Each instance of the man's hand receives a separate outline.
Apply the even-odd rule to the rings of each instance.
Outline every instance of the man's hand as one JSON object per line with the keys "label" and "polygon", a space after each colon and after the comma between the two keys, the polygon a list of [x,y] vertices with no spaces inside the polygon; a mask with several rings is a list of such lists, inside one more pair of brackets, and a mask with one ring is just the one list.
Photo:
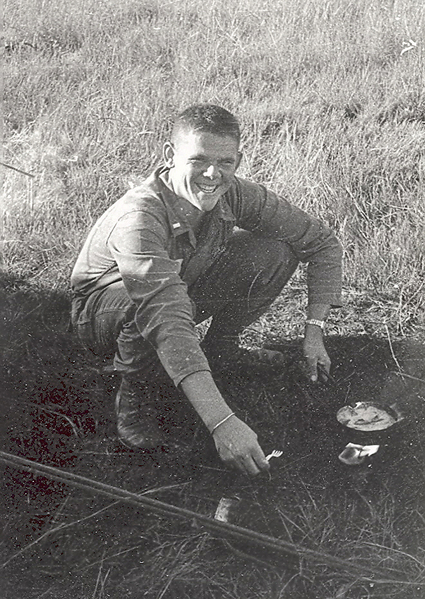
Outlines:
{"label": "man's hand", "polygon": [[[324,346],[323,337],[323,332],[320,326],[313,324],[306,324],[304,343],[303,350],[307,365],[307,375],[312,382],[316,382],[320,379],[326,383],[328,379],[327,375],[330,371],[331,362]],[[307,320],[314,320],[325,321],[330,309],[330,305],[326,304],[312,304],[308,306]]]}
{"label": "man's hand", "polygon": [[220,457],[226,465],[236,468],[242,472],[249,475],[254,476],[258,474],[263,470],[268,470],[270,466],[257,440],[257,434],[246,424],[236,416],[232,416],[231,418],[222,424],[213,432],[213,436],[216,448]]}
{"label": "man's hand", "polygon": [[[256,433],[240,419],[233,415],[229,418],[232,411],[221,395],[209,371],[199,371],[187,376],[181,383],[182,389],[212,435],[219,455],[227,465],[234,467],[247,474],[254,476],[262,470],[269,470],[269,465],[261,448],[258,443]],[[222,423],[218,425],[224,419]]]}
{"label": "man's hand", "polygon": [[331,361],[324,346],[322,333],[319,328],[315,333],[307,332],[303,344],[303,350],[307,366],[307,373],[309,378],[312,382],[316,382],[320,379],[325,382],[326,382],[328,378],[325,374],[329,374],[331,363]]}

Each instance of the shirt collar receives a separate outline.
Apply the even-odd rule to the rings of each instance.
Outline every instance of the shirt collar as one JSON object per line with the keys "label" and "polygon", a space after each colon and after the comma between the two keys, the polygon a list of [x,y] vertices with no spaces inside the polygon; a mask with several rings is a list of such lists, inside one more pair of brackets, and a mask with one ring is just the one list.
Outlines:
{"label": "shirt collar", "polygon": [[190,226],[185,219],[178,215],[178,198],[166,185],[160,175],[167,170],[166,167],[159,167],[146,179],[145,184],[146,186],[160,196],[163,201],[166,208],[170,228],[174,237],[184,233],[191,232]]}

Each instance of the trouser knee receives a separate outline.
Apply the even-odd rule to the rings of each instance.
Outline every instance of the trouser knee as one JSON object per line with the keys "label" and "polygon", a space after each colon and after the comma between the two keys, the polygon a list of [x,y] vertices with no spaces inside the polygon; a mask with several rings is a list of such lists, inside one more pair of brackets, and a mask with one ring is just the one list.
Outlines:
{"label": "trouser knee", "polygon": [[117,346],[117,341],[125,323],[131,322],[134,316],[136,308],[123,286],[113,286],[93,292],[87,300],[73,327],[82,343],[95,354],[102,357],[115,354]]}
{"label": "trouser knee", "polygon": [[245,267],[247,275],[251,277],[251,280],[255,285],[254,280],[259,284],[268,285],[273,285],[279,293],[295,271],[299,262],[291,247],[285,242],[253,235],[251,239],[246,243],[245,250],[249,259]]}
{"label": "trouser knee", "polygon": [[219,312],[231,303],[235,311],[243,311],[255,305],[262,310],[277,297],[294,272],[298,264],[298,259],[288,244],[285,242],[260,236],[244,231],[239,231],[229,239],[225,249],[211,267],[190,287],[189,292],[197,308],[197,321],[199,322],[206,317]]}

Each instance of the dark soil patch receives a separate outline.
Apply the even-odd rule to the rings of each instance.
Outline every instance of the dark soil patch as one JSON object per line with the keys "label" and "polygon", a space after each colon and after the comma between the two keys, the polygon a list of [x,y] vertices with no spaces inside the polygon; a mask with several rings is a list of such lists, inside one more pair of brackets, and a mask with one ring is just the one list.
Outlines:
{"label": "dark soil patch", "polygon": [[[3,450],[57,467],[212,516],[221,497],[239,497],[232,520],[241,526],[358,562],[388,568],[389,576],[401,572],[411,580],[421,581],[425,522],[424,506],[425,350],[420,344],[404,341],[390,346],[386,340],[362,337],[330,337],[326,342],[333,362],[332,379],[326,384],[311,385],[304,376],[299,345],[295,342],[281,347],[288,359],[286,371],[273,376],[218,377],[218,383],[231,407],[257,431],[264,450],[283,449],[283,457],[272,460],[270,475],[250,480],[225,468],[218,459],[212,442],[196,416],[167,380],[152,382],[152,390],[163,409],[163,425],[170,435],[171,450],[133,453],[120,446],[115,437],[113,402],[118,382],[113,374],[105,373],[103,363],[85,352],[66,330],[66,297],[35,293],[20,286],[3,297],[5,322],[2,400],[5,427],[1,432]],[[159,518],[41,477],[4,466],[2,474],[2,519],[5,598],[129,597],[277,597],[286,584],[289,597],[328,597],[348,583],[344,574],[306,564],[304,573],[289,560],[271,568],[262,563],[276,563],[274,558],[256,547],[235,547],[212,538],[192,523]],[[346,467],[337,457],[347,442],[365,441],[336,422],[335,413],[344,404],[371,399],[397,405],[406,418],[385,433],[369,438],[381,446],[378,454],[358,467]],[[386,597],[422,597],[423,587],[385,589]],[[385,596],[365,589],[365,583],[356,583],[345,597]]]}

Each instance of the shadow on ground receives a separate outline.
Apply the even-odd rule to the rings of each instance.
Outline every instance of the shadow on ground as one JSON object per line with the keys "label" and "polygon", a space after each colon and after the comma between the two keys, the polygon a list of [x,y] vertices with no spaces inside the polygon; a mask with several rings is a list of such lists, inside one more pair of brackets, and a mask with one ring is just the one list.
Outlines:
{"label": "shadow on ground", "polygon": [[[399,565],[392,550],[419,555],[424,541],[424,506],[425,348],[412,340],[391,345],[385,340],[362,337],[330,338],[326,342],[333,362],[332,379],[326,384],[312,385],[304,377],[299,345],[282,343],[281,349],[287,357],[287,368],[274,376],[219,377],[219,385],[231,407],[257,431],[264,450],[283,449],[284,455],[271,461],[271,473],[252,480],[226,470],[216,456],[213,444],[194,414],[167,380],[157,380],[152,389],[163,409],[163,424],[173,443],[167,452],[130,452],[117,444],[112,407],[118,380],[104,371],[105,363],[83,350],[68,331],[69,299],[64,295],[28,286],[24,281],[8,279],[2,291],[2,385],[0,395],[4,416],[0,433],[2,450],[136,492],[147,492],[150,496],[212,516],[221,497],[237,498],[233,522],[264,533],[357,560],[367,559],[367,542],[374,546],[372,561]],[[208,546],[201,532],[150,516],[44,478],[6,467],[2,468],[1,510],[4,541],[2,548],[6,585],[3,597],[92,597],[115,596],[135,598],[144,588],[147,596],[186,597],[195,583],[186,572],[174,586],[161,587],[158,574],[171,571],[179,555],[205,569],[201,551],[219,568],[236,568],[258,558],[258,549],[243,548],[241,564],[222,565],[223,547]],[[405,419],[387,431],[364,439],[338,424],[334,414],[344,404],[373,399],[399,408]],[[337,457],[347,442],[380,443],[379,453],[358,467],[347,467]],[[104,562],[109,567],[111,595],[94,593]],[[252,588],[241,582],[240,597],[266,597],[257,584],[270,585],[262,574]],[[182,534],[193,551],[188,557],[181,544]],[[308,597],[305,590],[294,588],[292,597]],[[215,596],[207,584],[201,596]],[[224,550],[235,559],[235,547]],[[399,597],[421,597],[413,591]],[[143,576],[139,564],[145,563]]]}

